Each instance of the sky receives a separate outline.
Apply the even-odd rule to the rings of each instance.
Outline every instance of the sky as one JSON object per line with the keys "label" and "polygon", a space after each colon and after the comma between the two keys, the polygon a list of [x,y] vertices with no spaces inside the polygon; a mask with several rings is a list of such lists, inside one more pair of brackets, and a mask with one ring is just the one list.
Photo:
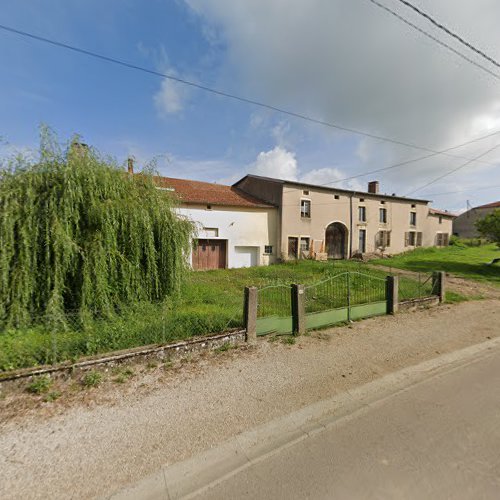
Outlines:
{"label": "sky", "polygon": [[[380,180],[381,192],[432,199],[434,206],[460,212],[469,204],[475,206],[500,199],[500,80],[418,32],[367,0],[106,0],[2,0],[0,23],[183,79],[354,130],[423,147],[419,149],[313,123],[286,114],[218,96],[163,78],[112,64],[0,30],[0,156],[6,157],[17,152],[36,152],[40,124],[49,125],[63,143],[77,133],[87,143],[124,164],[128,156],[134,156],[138,170],[153,160],[162,175],[231,184],[248,173],[365,191],[368,180]],[[415,4],[492,57],[500,61],[500,3],[495,0],[413,0]],[[498,76],[500,69],[444,34],[397,0],[379,1]],[[489,135],[473,143],[429,158],[373,174],[361,174],[443,150]]]}

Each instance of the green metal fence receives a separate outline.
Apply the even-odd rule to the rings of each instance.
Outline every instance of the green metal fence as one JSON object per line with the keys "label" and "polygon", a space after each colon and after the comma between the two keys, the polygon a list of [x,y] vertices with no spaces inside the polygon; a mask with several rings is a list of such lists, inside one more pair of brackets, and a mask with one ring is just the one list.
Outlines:
{"label": "green metal fence", "polygon": [[272,285],[259,289],[257,293],[257,321],[256,323],[257,335],[264,335],[272,333],[279,334],[286,334],[292,332],[292,318],[291,285],[281,285]]}

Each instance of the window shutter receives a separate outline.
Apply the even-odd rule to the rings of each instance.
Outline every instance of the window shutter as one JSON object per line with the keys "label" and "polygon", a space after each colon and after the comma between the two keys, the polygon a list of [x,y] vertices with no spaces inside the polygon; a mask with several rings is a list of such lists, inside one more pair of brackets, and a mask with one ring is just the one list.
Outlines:
{"label": "window shutter", "polygon": [[390,247],[391,243],[391,231],[387,231],[386,234],[386,247]]}
{"label": "window shutter", "polygon": [[449,235],[448,233],[444,233],[443,236],[443,246],[448,246],[449,244]]}
{"label": "window shutter", "polygon": [[422,246],[422,239],[423,233],[421,232],[417,232],[417,237],[416,246]]}
{"label": "window shutter", "polygon": [[405,246],[409,246],[410,245],[409,238],[409,232],[405,232]]}

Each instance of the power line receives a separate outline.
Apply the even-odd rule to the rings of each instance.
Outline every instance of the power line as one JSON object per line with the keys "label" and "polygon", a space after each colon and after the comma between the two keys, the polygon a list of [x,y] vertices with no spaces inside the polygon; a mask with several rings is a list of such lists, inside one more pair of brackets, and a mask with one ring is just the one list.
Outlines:
{"label": "power line", "polygon": [[407,25],[411,27],[443,47],[452,52],[471,64],[481,69],[495,78],[500,80],[500,75],[492,71],[465,55],[448,44],[437,38],[408,20],[396,12],[385,5],[381,3],[376,0],[368,0],[368,1],[389,13]]}
{"label": "power line", "polygon": [[429,197],[433,196],[434,197],[460,193],[467,192],[473,192],[492,189],[496,189],[500,188],[500,185],[490,186],[492,185],[488,186],[485,186],[467,189],[437,193],[433,193],[425,195],[423,196]]}
{"label": "power line", "polygon": [[[448,148],[439,152],[407,160],[388,166],[368,171],[365,171],[355,175],[317,185],[319,186],[329,186],[329,185],[354,179],[375,173],[377,173],[393,169],[436,156],[441,153],[442,154],[452,150],[460,148],[496,135],[500,134],[500,130],[487,134],[457,145]],[[286,190],[284,192],[294,191],[292,190]],[[493,165],[497,164],[490,164]]]}
{"label": "power line", "polygon": [[459,35],[452,31],[441,23],[418,7],[414,5],[406,0],[397,0],[401,3],[405,5],[429,21],[434,25],[446,33],[460,42],[460,43],[476,53],[494,65],[500,68],[500,63],[493,58],[489,56],[483,51],[477,48],[469,42],[468,42]]}
{"label": "power line", "polygon": [[486,155],[499,147],[500,147],[500,142],[494,146],[486,151],[482,153],[474,159],[470,160],[463,164],[443,174],[423,185],[413,190],[405,195],[408,196],[435,183],[444,178],[454,173],[463,168],[464,168],[478,159]]}
{"label": "power line", "polygon": [[0,24],[0,29],[15,34],[48,44],[54,46],[99,59],[103,61],[139,71],[180,83],[207,92],[223,97],[249,104],[263,108],[310,122],[343,131],[411,148],[461,159],[469,159],[462,156],[454,155],[437,151],[426,147],[370,133],[314,118],[303,114],[288,110],[263,102],[237,95],[200,84],[165,73],[154,70],[101,54],[41,36],[4,25]]}
{"label": "power line", "polygon": [[341,182],[354,179],[375,173],[385,171],[410,164],[416,162],[434,157],[440,154],[443,154],[447,152],[485,139],[500,134],[500,129],[498,131],[485,135],[455,146],[453,146],[442,151],[419,157],[407,160],[388,166],[380,168],[373,170],[367,171],[348,177],[328,182],[320,185],[324,186]]}

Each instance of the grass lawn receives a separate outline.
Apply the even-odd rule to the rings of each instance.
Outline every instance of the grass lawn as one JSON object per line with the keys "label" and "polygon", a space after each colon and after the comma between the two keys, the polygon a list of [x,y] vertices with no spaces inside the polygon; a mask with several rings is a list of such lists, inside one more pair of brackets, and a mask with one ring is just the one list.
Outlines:
{"label": "grass lawn", "polygon": [[[190,272],[179,296],[161,304],[140,304],[129,308],[106,320],[94,320],[82,326],[77,315],[68,317],[67,325],[55,324],[42,324],[28,328],[0,330],[0,371],[4,371],[76,359],[81,357],[151,344],[172,342],[194,336],[215,333],[243,326],[243,299],[245,286],[256,286],[260,288],[275,285],[289,285],[293,283],[311,285],[320,282],[333,275],[347,271],[358,271],[383,279],[387,272],[372,269],[365,264],[351,261],[329,262],[301,261],[253,268]],[[340,279],[329,289],[329,281],[306,293],[306,297],[312,297],[307,309],[315,310],[330,301],[333,307],[340,307],[345,299],[346,280]],[[363,303],[368,295],[371,300],[383,300],[385,285],[384,281],[353,276],[351,280],[351,304]],[[289,306],[290,296],[289,289],[283,288],[265,290],[261,296],[261,304],[267,303],[267,311],[274,315],[282,304]],[[333,305],[332,297],[341,297],[338,305]],[[412,280],[405,278],[408,286],[412,289]]]}
{"label": "grass lawn", "polygon": [[371,261],[372,263],[402,269],[420,272],[428,272],[436,270],[442,270],[459,276],[489,283],[500,286],[500,263],[488,267],[486,263],[500,256],[500,250],[494,243],[477,247],[457,246],[453,245],[445,248],[422,248],[387,259]]}

